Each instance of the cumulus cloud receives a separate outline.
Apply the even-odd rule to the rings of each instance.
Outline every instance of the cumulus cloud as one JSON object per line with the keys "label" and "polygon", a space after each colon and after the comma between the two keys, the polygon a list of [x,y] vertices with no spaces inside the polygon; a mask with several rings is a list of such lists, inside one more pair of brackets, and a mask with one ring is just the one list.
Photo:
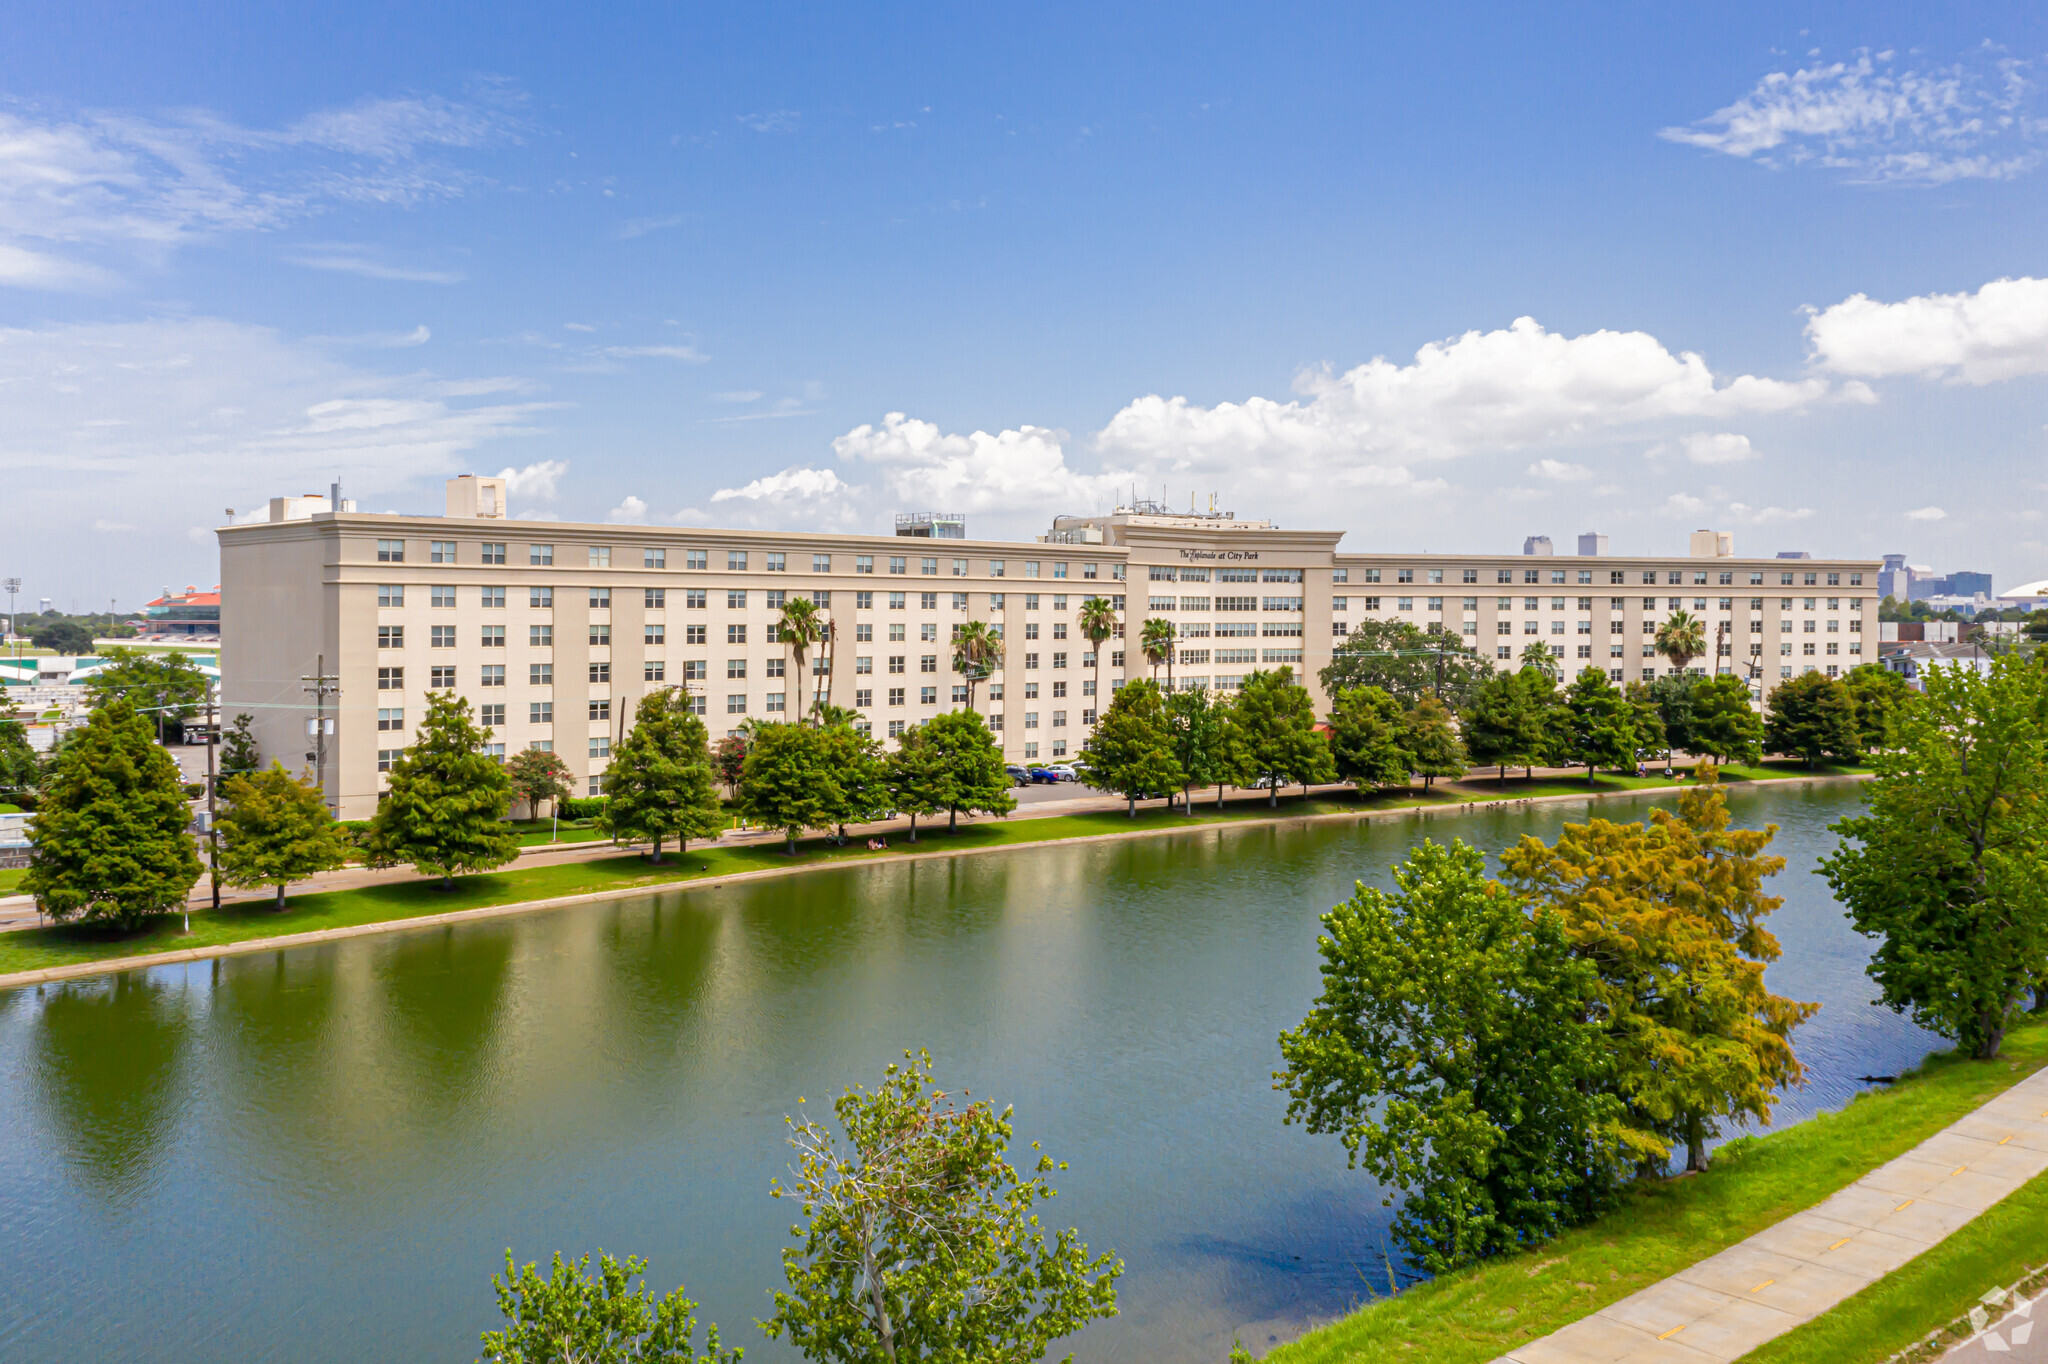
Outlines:
{"label": "cumulus cloud", "polygon": [[1936,522],[1946,518],[1947,512],[1938,506],[1931,505],[1909,511],[1904,514],[1906,519],[1917,522]]}
{"label": "cumulus cloud", "polygon": [[1728,515],[1737,520],[1757,525],[1765,525],[1796,522],[1812,518],[1815,514],[1814,509],[1803,507],[1791,509],[1775,506],[1752,508],[1740,502],[1730,503],[1727,509]]}
{"label": "cumulus cloud", "polygon": [[961,512],[1094,509],[1115,498],[1128,476],[1120,473],[1081,474],[1067,464],[1064,450],[1065,432],[1029,425],[993,434],[978,430],[969,434],[943,433],[935,424],[892,412],[878,425],[864,424],[833,440],[834,453],[844,462],[875,467],[889,495],[904,507]]}
{"label": "cumulus cloud", "polygon": [[1583,465],[1569,463],[1546,457],[1528,466],[1527,473],[1533,476],[1561,482],[1582,481],[1591,477],[1591,470]]}
{"label": "cumulus cloud", "polygon": [[1806,328],[1816,363],[1838,373],[1875,377],[1917,375],[1969,384],[1987,384],[2026,375],[2048,373],[2048,278],[1996,279],[1974,293],[1920,295],[1892,303],[1877,302],[1860,293],[1810,316]]}
{"label": "cumulus cloud", "polygon": [[874,509],[866,489],[847,484],[830,468],[792,467],[736,487],[719,489],[711,498],[714,511],[711,517],[693,508],[679,513],[676,519],[688,523],[701,523],[710,519],[768,528],[808,526],[852,530],[862,526]]}
{"label": "cumulus cloud", "polygon": [[648,504],[637,496],[628,494],[620,504],[609,511],[606,518],[608,522],[619,524],[638,524],[644,522],[648,509]]}
{"label": "cumulus cloud", "polygon": [[1672,493],[1658,509],[1659,514],[1683,518],[1696,518],[1709,510],[1709,505],[1705,500],[1689,494]]}
{"label": "cumulus cloud", "polygon": [[569,467],[566,461],[544,460],[519,468],[507,467],[501,470],[498,476],[506,481],[509,498],[551,501],[557,496],[558,483]]}
{"label": "cumulus cloud", "polygon": [[794,133],[800,128],[800,113],[794,110],[778,109],[763,112],[735,115],[736,121],[752,131],[763,133]]}
{"label": "cumulus cloud", "polygon": [[1924,70],[1900,69],[1892,52],[1862,53],[1855,60],[1769,73],[1745,96],[1689,126],[1664,128],[1658,135],[1667,140],[1776,167],[1808,164],[1839,170],[1855,181],[1942,184],[1964,179],[2010,179],[2038,166],[2044,121],[2028,63],[1986,53],[1971,61]]}
{"label": "cumulus cloud", "polygon": [[1525,316],[1506,328],[1424,345],[1408,365],[1377,358],[1340,374],[1316,368],[1297,376],[1295,398],[1284,402],[1260,397],[1208,407],[1153,395],[1132,402],[1112,418],[1096,442],[1104,452],[1161,472],[1249,472],[1302,496],[1335,487],[1402,487],[1413,483],[1409,462],[1594,437],[1610,431],[1673,419],[1783,412],[1820,400],[1829,392],[1825,380],[1782,381],[1748,375],[1719,379],[1696,352],[1674,353],[1648,333],[1600,331],[1569,338]]}
{"label": "cumulus cloud", "polygon": [[1748,437],[1739,433],[1695,433],[1680,438],[1679,443],[1686,456],[1691,462],[1701,464],[1721,464],[1741,462],[1753,458],[1756,454]]}
{"label": "cumulus cloud", "polygon": [[[105,111],[66,117],[0,113],[0,283],[43,288],[92,288],[116,277],[94,254],[111,249],[144,258],[211,235],[276,229],[345,204],[405,206],[463,195],[483,181],[474,172],[447,159],[517,139],[524,126],[519,95],[502,86],[479,85],[462,101],[433,97],[365,99],[347,107],[320,111],[277,129],[245,128],[209,111],[194,110],[163,118]],[[305,263],[384,278],[430,277],[438,272],[375,275],[376,262],[344,255],[310,257]]]}

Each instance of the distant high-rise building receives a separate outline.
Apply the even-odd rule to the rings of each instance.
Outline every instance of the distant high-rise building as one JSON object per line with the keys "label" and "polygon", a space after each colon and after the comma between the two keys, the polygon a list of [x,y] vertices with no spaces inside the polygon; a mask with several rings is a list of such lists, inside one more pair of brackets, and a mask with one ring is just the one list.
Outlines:
{"label": "distant high-rise building", "polygon": [[1553,545],[1550,537],[1533,535],[1525,538],[1523,555],[1552,556],[1554,552]]}
{"label": "distant high-rise building", "polygon": [[1957,571],[1935,580],[1933,594],[1963,597],[1991,596],[1993,579],[1991,573],[1972,571]]}
{"label": "distant high-rise building", "polygon": [[1608,537],[1604,534],[1593,532],[1579,534],[1577,554],[1583,557],[1600,556],[1607,553]]}
{"label": "distant high-rise building", "polygon": [[1911,573],[1906,563],[1906,556],[1902,554],[1886,554],[1883,559],[1883,566],[1878,576],[1879,594],[1903,601],[1910,599]]}

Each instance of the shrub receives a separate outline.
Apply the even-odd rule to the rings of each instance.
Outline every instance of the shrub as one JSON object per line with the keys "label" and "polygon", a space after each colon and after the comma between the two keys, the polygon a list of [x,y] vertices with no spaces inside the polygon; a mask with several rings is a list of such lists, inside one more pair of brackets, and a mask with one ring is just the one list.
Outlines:
{"label": "shrub", "polygon": [[605,802],[604,797],[588,797],[586,798],[571,798],[561,802],[561,817],[566,820],[593,820],[603,813]]}

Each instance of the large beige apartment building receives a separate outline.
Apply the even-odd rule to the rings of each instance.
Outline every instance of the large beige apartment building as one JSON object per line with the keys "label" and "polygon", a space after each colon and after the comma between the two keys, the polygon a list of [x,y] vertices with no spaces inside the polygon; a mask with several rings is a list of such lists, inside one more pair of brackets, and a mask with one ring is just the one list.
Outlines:
{"label": "large beige apartment building", "polygon": [[[966,679],[952,669],[951,635],[971,619],[1000,627],[1006,656],[975,697],[1013,762],[1052,761],[1077,755],[1106,696],[1125,678],[1153,673],[1137,642],[1146,618],[1170,619],[1180,635],[1171,671],[1177,686],[1234,690],[1252,670],[1291,665],[1313,690],[1336,645],[1363,619],[1400,620],[1457,634],[1491,660],[1510,661],[1541,642],[1569,676],[1591,665],[1624,682],[1670,671],[1652,647],[1657,625],[1681,607],[1706,620],[1713,646],[1695,669],[1730,668],[1769,686],[1802,670],[1842,671],[1876,657],[1877,560],[1738,559],[1726,533],[1696,532],[1685,557],[1340,554],[1341,531],[1286,530],[1261,521],[1140,504],[1100,516],[1062,517],[1036,542],[969,541],[959,517],[903,516],[893,537],[510,520],[501,479],[452,479],[443,516],[365,514],[321,496],[273,499],[268,521],[221,528],[224,713],[249,712],[263,755],[295,767],[315,749],[313,676],[334,679],[323,699],[326,791],[343,818],[367,818],[431,691],[451,689],[472,701],[502,752],[551,748],[593,793],[636,702],[653,689],[683,687],[715,737],[747,721],[797,718],[820,696],[861,713],[881,739],[967,701]],[[774,625],[791,594],[809,595],[835,629],[830,650],[812,649],[801,670]],[[1083,602],[1098,595],[1113,604],[1123,631],[1098,656],[1078,625]]]}

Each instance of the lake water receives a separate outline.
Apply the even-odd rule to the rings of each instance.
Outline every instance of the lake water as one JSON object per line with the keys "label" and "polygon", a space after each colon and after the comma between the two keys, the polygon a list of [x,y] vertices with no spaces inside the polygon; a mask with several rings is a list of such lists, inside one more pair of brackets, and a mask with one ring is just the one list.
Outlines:
{"label": "lake water", "polygon": [[[597,1248],[647,1255],[662,1291],[680,1281],[752,1360],[792,1357],[760,1335],[792,1210],[766,1194],[787,1163],[783,1118],[803,1095],[814,1110],[909,1047],[930,1047],[942,1081],[1016,1105],[1017,1134],[1072,1162],[1051,1215],[1126,1259],[1119,1318],[1089,1327],[1074,1344],[1081,1360],[1221,1361],[1235,1332],[1259,1350],[1384,1288],[1385,1213],[1371,1180],[1346,1170],[1339,1142],[1282,1126],[1275,1035],[1298,1022],[1317,985],[1316,916],[1424,837],[1461,838],[1489,851],[1587,816],[1584,802],[1224,831],[825,872],[201,963],[0,995],[0,1360],[462,1362],[497,1315],[488,1279],[510,1245],[522,1261]],[[1824,826],[1857,805],[1853,786],[1815,783],[1735,793],[1737,823],[1781,825],[1776,991],[1825,1004],[1795,1039],[1812,1081],[1780,1106],[1781,1123],[1845,1102],[1864,1075],[1897,1073],[1936,1046],[1934,1039],[1868,1002],[1867,949],[1811,869],[1834,840]],[[1605,816],[1642,815],[1647,799],[1601,804]]]}

